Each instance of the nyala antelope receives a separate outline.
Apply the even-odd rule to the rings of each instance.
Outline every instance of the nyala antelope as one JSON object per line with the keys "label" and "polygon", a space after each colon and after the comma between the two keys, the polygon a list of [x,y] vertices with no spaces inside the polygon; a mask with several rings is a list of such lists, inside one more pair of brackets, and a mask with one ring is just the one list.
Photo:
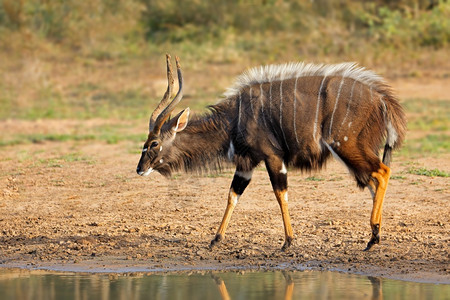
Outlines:
{"label": "nyala antelope", "polygon": [[[373,198],[373,206],[370,219],[371,235],[366,250],[379,243],[382,206],[391,172],[389,166],[392,151],[400,146],[406,131],[405,115],[398,101],[385,81],[373,72],[349,63],[322,65],[297,63],[263,66],[251,69],[238,77],[234,85],[225,92],[223,100],[209,107],[210,113],[200,117],[191,117],[188,107],[172,118],[168,117],[183,97],[183,79],[178,57],[176,61],[179,89],[175,97],[170,101],[174,83],[170,58],[166,55],[168,86],[164,96],[150,118],[148,138],[144,145],[137,169],[137,174],[147,176],[154,170],[168,177],[172,171],[198,170],[228,160],[236,166],[223,219],[215,237],[211,242],[211,247],[223,240],[227,226],[238,200],[250,182],[254,168],[264,161],[277,200],[280,206],[284,226],[285,240],[282,250],[286,250],[294,239],[288,210],[287,167],[297,168],[307,171],[320,169],[331,156],[346,166],[360,188],[368,188]],[[384,153],[381,161],[378,154],[384,142]]]}

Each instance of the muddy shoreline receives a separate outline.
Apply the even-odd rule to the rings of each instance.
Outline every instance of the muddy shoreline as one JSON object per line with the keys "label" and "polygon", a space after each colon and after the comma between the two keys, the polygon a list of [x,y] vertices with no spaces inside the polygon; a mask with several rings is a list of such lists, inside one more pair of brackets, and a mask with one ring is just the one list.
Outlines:
{"label": "muddy shoreline", "polygon": [[254,265],[245,263],[237,264],[230,262],[220,263],[207,261],[193,265],[177,264],[168,264],[164,266],[154,265],[143,262],[129,262],[124,259],[120,260],[116,258],[108,258],[104,260],[85,261],[81,263],[67,262],[62,263],[60,262],[37,263],[31,262],[15,262],[0,264],[0,268],[8,270],[9,269],[15,270],[20,269],[33,271],[38,270],[53,272],[62,272],[92,274],[184,274],[212,272],[241,272],[274,271],[300,272],[305,271],[327,271],[367,276],[422,283],[445,284],[450,284],[450,276],[436,273],[423,271],[416,272],[404,271],[410,268],[404,265],[385,268],[381,268],[377,266],[369,265],[364,266],[355,264],[339,264],[320,261],[312,261],[301,263],[289,261],[281,264],[279,261],[267,262]]}

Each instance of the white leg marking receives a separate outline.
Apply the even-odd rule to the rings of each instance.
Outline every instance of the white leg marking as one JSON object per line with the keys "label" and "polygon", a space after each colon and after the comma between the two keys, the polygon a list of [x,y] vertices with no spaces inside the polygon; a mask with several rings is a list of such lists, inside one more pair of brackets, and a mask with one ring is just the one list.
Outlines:
{"label": "white leg marking", "polygon": [[296,112],[297,96],[296,94],[297,88],[298,75],[295,80],[294,91],[294,104],[293,121],[293,125],[295,136],[297,143],[298,147],[300,144],[298,138],[296,126]]}
{"label": "white leg marking", "polygon": [[233,160],[235,152],[234,146],[232,142],[230,142],[230,144],[227,154],[228,158],[230,161]]}
{"label": "white leg marking", "polygon": [[313,137],[317,142],[316,133],[317,133],[318,119],[320,104],[321,95],[323,86],[325,81],[327,77],[326,75],[325,75],[321,83],[318,93],[317,103],[316,110],[314,125],[313,133]]}
{"label": "white leg marking", "polygon": [[280,122],[280,128],[282,132],[285,143],[286,146],[289,151],[289,147],[286,138],[283,128],[282,120],[283,106],[283,91],[282,87],[283,85],[283,81],[281,81],[280,84],[280,112],[279,116]]}
{"label": "white leg marking", "polygon": [[233,191],[231,191],[231,204],[232,202],[233,206],[236,206],[238,202],[238,198],[239,200],[240,195],[237,194]]}
{"label": "white leg marking", "polygon": [[282,174],[287,174],[287,169],[283,161],[282,166],[282,167],[280,171],[278,172]]}
{"label": "white leg marking", "polygon": [[339,101],[341,90],[345,79],[346,78],[342,77],[338,90],[338,92],[335,103],[333,111],[331,117],[329,131],[329,136],[331,136],[331,132],[333,123],[334,115],[336,111]]}
{"label": "white leg marking", "polygon": [[251,180],[253,172],[253,170],[251,171],[245,172],[237,171],[234,173],[238,176],[247,180]]}
{"label": "white leg marking", "polygon": [[284,201],[287,202],[288,202],[288,192],[286,191],[284,195]]}

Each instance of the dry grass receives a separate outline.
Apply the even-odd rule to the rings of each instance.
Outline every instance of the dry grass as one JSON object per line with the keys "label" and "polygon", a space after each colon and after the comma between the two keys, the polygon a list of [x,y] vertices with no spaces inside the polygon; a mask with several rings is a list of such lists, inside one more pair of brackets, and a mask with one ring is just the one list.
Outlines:
{"label": "dry grass", "polygon": [[[339,3],[316,1],[307,3],[280,1],[222,3],[199,1],[186,4],[178,11],[173,9],[175,2],[154,0],[129,0],[123,1],[95,0],[88,3],[73,0],[42,2],[5,0],[0,7],[0,120],[78,120],[97,119],[130,121],[131,127],[145,123],[150,108],[154,107],[165,89],[164,52],[180,55],[186,78],[186,88],[183,104],[198,112],[204,111],[206,105],[215,103],[224,91],[244,69],[255,65],[293,61],[325,62],[356,61],[400,85],[406,82],[419,82],[407,88],[412,91],[404,97],[410,120],[410,130],[404,154],[409,157],[425,149],[436,149],[436,155],[448,150],[448,95],[447,80],[450,68],[446,32],[450,32],[448,18],[450,4],[443,2],[436,8],[428,12],[422,5],[414,6],[407,0],[395,6],[380,3],[346,0]],[[115,128],[100,126],[98,130],[87,134],[48,132],[35,133],[23,132],[18,137],[2,134],[2,145],[24,141],[79,139],[97,139],[113,142],[125,139],[128,135]],[[413,44],[410,32],[426,32],[428,37],[440,37],[433,45]],[[432,80],[443,80],[442,84],[434,84],[431,91],[418,97],[416,87]],[[430,109],[437,112],[432,114],[422,114]],[[242,5],[252,10],[242,10]],[[158,24],[148,21],[157,20]]]}

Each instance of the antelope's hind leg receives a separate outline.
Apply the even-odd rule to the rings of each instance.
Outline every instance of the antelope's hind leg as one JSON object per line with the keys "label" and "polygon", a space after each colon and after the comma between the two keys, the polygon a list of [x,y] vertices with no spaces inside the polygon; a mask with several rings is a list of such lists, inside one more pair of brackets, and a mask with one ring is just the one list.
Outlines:
{"label": "antelope's hind leg", "polygon": [[373,200],[373,207],[371,215],[370,223],[372,231],[372,235],[370,240],[367,245],[364,251],[370,250],[374,244],[379,244],[380,240],[380,235],[379,235],[381,227],[382,211],[382,207],[387,187],[391,172],[390,168],[382,163],[380,163],[380,167],[377,171],[372,173],[371,177],[377,181],[371,180],[369,183],[370,189],[374,191]]}
{"label": "antelope's hind leg", "polygon": [[285,242],[280,250],[285,251],[290,246],[293,240],[293,232],[291,224],[290,219],[288,208],[287,178],[287,171],[286,167],[281,159],[277,157],[272,157],[266,160],[266,165],[269,175],[270,179],[275,195],[280,207],[282,215],[285,235]]}
{"label": "antelope's hind leg", "polygon": [[234,209],[237,204],[239,198],[242,194],[249,183],[250,183],[253,171],[240,171],[236,170],[233,179],[229,192],[228,197],[228,201],[226,209],[220,226],[217,232],[215,237],[210,244],[210,249],[214,246],[224,238],[226,229],[228,225],[231,218],[232,213]]}

